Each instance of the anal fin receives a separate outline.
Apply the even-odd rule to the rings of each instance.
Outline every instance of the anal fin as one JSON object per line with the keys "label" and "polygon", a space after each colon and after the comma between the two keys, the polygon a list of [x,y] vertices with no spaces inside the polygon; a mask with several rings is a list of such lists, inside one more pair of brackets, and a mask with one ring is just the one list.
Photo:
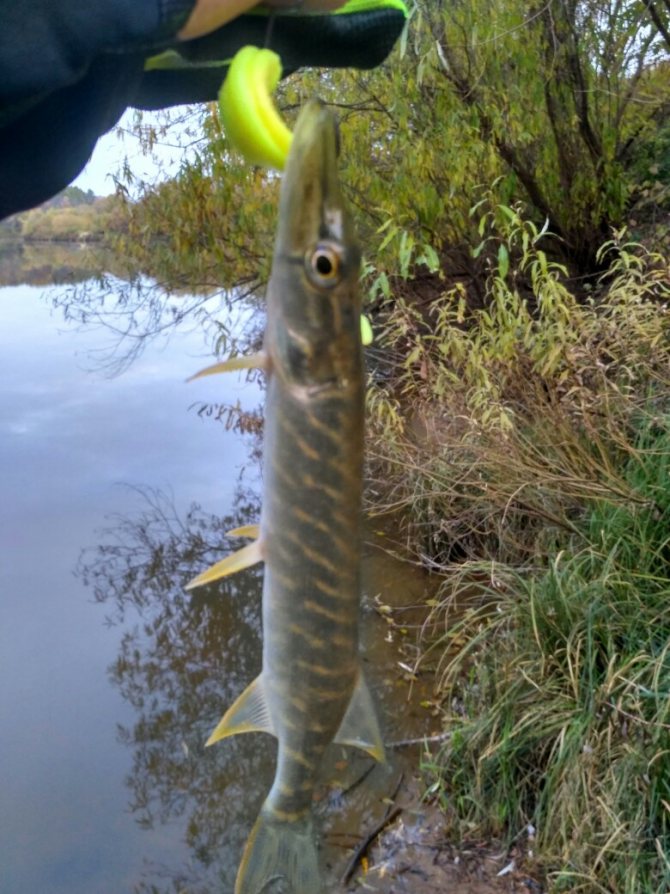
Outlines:
{"label": "anal fin", "polygon": [[348,707],[339,729],[334,739],[335,743],[355,746],[365,751],[379,762],[385,762],[384,747],[372,698],[366,682],[361,671]]}
{"label": "anal fin", "polygon": [[199,371],[187,379],[187,382],[206,376],[245,369],[257,368],[267,370],[268,362],[266,353],[262,351],[251,355],[240,355],[228,358],[228,359],[209,366]]}
{"label": "anal fin", "polygon": [[261,541],[256,540],[210,567],[192,580],[184,587],[187,591],[213,582],[221,578],[252,566],[263,560]]}
{"label": "anal fin", "polygon": [[276,735],[269,712],[262,673],[247,687],[226,712],[206,742],[206,747],[222,739],[241,733],[257,731],[267,732]]}

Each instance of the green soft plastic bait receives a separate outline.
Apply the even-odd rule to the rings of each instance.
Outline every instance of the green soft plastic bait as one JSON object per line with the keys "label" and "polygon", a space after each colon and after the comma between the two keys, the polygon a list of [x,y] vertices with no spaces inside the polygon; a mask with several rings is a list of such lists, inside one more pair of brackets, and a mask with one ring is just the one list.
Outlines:
{"label": "green soft plastic bait", "polygon": [[361,339],[363,346],[369,346],[373,341],[373,332],[371,324],[367,316],[361,313],[360,321]]}
{"label": "green soft plastic bait", "polygon": [[249,163],[279,170],[284,168],[293,136],[279,114],[271,95],[278,83],[282,72],[280,57],[272,51],[248,45],[238,51],[231,62],[228,73],[219,93],[219,113],[225,132],[231,143]]}
{"label": "green soft plastic bait", "polygon": [[[225,132],[231,143],[249,163],[280,170],[284,169],[291,145],[292,135],[279,115],[271,95],[280,80],[282,70],[279,56],[270,50],[247,45],[237,52],[230,65],[227,76],[219,93],[219,112]],[[364,315],[360,316],[361,341],[364,346],[370,345],[374,339],[370,320]]]}

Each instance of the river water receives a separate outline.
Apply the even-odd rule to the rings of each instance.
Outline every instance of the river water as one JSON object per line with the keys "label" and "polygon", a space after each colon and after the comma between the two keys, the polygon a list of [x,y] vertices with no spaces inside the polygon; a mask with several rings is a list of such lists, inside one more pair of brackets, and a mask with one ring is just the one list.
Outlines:
{"label": "river water", "polygon": [[[0,804],[0,890],[5,894],[118,894],[122,892],[210,894],[231,891],[242,847],[274,772],[275,741],[262,735],[239,736],[206,750],[202,744],[226,708],[260,669],[260,570],[250,570],[188,597],[182,587],[199,569],[221,556],[225,530],[257,519],[259,507],[259,438],[249,413],[262,403],[262,386],[241,376],[217,376],[187,385],[184,379],[211,359],[201,326],[168,326],[123,368],[101,364],[114,334],[69,312],[71,287],[26,285],[13,268],[12,285],[0,288],[0,674],[0,759],[4,787]],[[411,697],[401,664],[403,636],[411,659],[411,634],[387,622],[377,603],[422,604],[429,582],[370,543],[366,547],[363,634],[366,666],[376,691],[387,740],[421,736],[432,725],[416,685]],[[337,880],[366,824],[378,813],[401,771],[412,772],[418,755],[398,749],[389,764],[365,776],[369,760],[334,747],[317,807],[330,890],[341,890]],[[170,299],[158,292],[167,318],[178,319],[193,295]],[[252,313],[248,307],[220,310],[238,328]],[[115,327],[123,329],[121,309],[113,301]],[[123,283],[111,279],[104,288],[123,292]]]}

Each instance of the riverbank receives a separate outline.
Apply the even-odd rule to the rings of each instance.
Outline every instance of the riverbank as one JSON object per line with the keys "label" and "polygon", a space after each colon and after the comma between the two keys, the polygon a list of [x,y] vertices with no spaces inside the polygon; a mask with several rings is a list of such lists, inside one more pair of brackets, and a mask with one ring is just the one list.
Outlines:
{"label": "riverbank", "polygon": [[[409,625],[403,605],[379,605],[390,635],[403,642],[401,674],[419,675],[425,692],[412,705],[430,701],[425,735],[436,740],[409,753],[414,769],[395,793],[396,777],[388,777],[371,813],[360,817],[360,835],[344,847],[359,847],[382,821],[353,877],[380,892],[450,883],[475,892],[527,889],[631,892],[665,890],[663,854],[668,852],[668,748],[670,672],[667,644],[670,639],[667,527],[668,516],[670,374],[667,258],[636,243],[611,242],[597,289],[586,303],[574,294],[562,271],[535,246],[530,257],[519,254],[524,222],[518,219],[507,270],[493,269],[484,285],[490,300],[485,311],[463,310],[457,290],[443,294],[428,311],[398,297],[379,315],[371,359],[384,371],[370,383],[369,508],[374,514],[394,510],[393,534],[440,587],[417,600],[431,615],[431,629]],[[518,294],[519,262],[536,271],[532,307]],[[38,265],[53,246],[36,245]],[[385,589],[407,596],[396,578]],[[429,791],[429,806],[415,799],[422,789]],[[390,821],[388,807],[403,809]]]}
{"label": "riverbank", "polygon": [[116,195],[97,197],[91,192],[86,193],[77,187],[70,186],[53,198],[36,208],[19,213],[0,223],[0,241],[13,240],[25,243],[65,243],[69,244],[102,243],[108,241],[111,234],[124,232],[126,225],[123,201]]}
{"label": "riverbank", "polygon": [[446,891],[462,894],[539,894],[546,889],[532,872],[534,831],[530,826],[521,838],[510,845],[471,837],[455,841],[446,823],[443,810],[436,803],[426,803],[423,796],[423,778],[417,774],[403,783],[392,804],[381,811],[380,819],[370,830],[362,829],[363,835],[346,867],[345,874],[351,872],[350,882],[342,889],[350,894],[362,890],[382,894],[404,891],[414,894],[441,894]]}
{"label": "riverbank", "polygon": [[76,241],[6,238],[0,236],[0,286],[26,285],[43,286],[75,284],[98,278],[106,272],[121,278],[129,278],[132,272],[120,257],[99,241],[80,242]]}
{"label": "riverbank", "polygon": [[[486,277],[486,310],[465,310],[457,287],[426,310],[398,298],[388,311],[378,342],[387,359],[385,378],[372,384],[370,461],[385,505],[373,504],[374,511],[404,511],[404,539],[417,561],[444,579],[431,615],[440,635],[425,638],[421,665],[432,670],[448,741],[423,760],[427,788],[444,808],[453,842],[475,837],[512,844],[533,827],[535,865],[551,891],[665,893],[669,877],[670,827],[670,706],[670,558],[667,523],[670,513],[670,287],[667,258],[641,245],[614,239],[602,249],[603,270],[588,302],[574,293],[563,269],[544,255],[519,216],[501,235],[508,259]],[[532,300],[519,294],[515,285],[532,270]],[[462,596],[475,588],[479,598],[463,613]]]}

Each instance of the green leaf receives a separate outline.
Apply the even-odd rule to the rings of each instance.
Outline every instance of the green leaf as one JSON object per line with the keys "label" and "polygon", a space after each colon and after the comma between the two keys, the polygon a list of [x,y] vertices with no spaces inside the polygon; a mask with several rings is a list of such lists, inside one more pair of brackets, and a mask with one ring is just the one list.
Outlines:
{"label": "green leaf", "polygon": [[505,279],[509,271],[509,254],[506,246],[501,243],[498,248],[498,274],[501,279]]}

